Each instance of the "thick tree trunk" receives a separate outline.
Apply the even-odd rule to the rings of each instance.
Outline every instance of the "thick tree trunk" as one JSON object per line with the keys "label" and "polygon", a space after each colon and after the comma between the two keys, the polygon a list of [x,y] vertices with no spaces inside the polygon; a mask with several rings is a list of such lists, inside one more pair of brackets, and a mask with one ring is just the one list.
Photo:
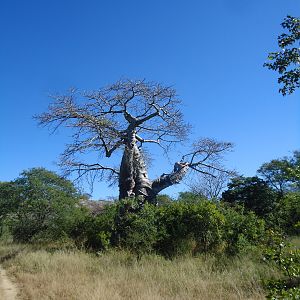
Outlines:
{"label": "thick tree trunk", "polygon": [[172,186],[172,185],[180,183],[183,178],[186,174],[189,169],[189,164],[187,163],[175,163],[174,168],[174,170],[169,174],[164,174],[162,175],[157,179],[152,182],[151,191],[149,195],[146,200],[150,202],[151,203],[155,203],[156,205],[156,197],[159,193],[160,192],[166,188]]}
{"label": "thick tree trunk", "polygon": [[151,181],[149,180],[145,164],[139,149],[135,143],[130,144],[125,146],[120,168],[119,183],[119,200],[128,197],[135,197],[142,196],[144,199],[148,196],[151,189]]}
{"label": "thick tree trunk", "polygon": [[189,169],[189,163],[179,162],[175,163],[173,171],[169,174],[164,174],[154,181],[149,180],[144,160],[138,147],[137,146],[136,133],[133,127],[128,133],[127,142],[125,146],[120,168],[119,181],[119,199],[123,199],[129,197],[139,197],[143,199],[142,202],[146,201],[153,204],[156,204],[156,197],[160,191],[181,181]]}
{"label": "thick tree trunk", "polygon": [[133,192],[135,184],[134,180],[134,176],[133,161],[132,149],[126,145],[124,151],[122,159],[120,168],[119,181],[119,199],[123,199],[127,197],[131,197],[134,196]]}
{"label": "thick tree trunk", "polygon": [[119,181],[119,199],[123,199],[127,197],[140,197],[149,203],[156,204],[156,195],[164,189],[180,182],[183,178],[189,169],[189,165],[185,163],[176,163],[173,171],[169,174],[164,174],[157,179],[153,181],[149,180],[145,164],[139,149],[136,144],[126,145],[123,155],[121,163]]}

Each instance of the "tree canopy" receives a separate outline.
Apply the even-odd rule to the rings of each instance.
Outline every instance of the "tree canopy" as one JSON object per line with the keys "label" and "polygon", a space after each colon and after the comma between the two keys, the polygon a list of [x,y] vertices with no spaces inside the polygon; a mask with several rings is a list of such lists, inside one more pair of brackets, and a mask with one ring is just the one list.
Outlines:
{"label": "tree canopy", "polygon": [[264,216],[272,211],[274,208],[277,200],[276,195],[272,189],[268,185],[265,181],[257,177],[244,177],[240,176],[242,177],[233,178],[228,185],[228,189],[222,194],[222,200],[229,203],[243,205],[245,208],[255,212],[259,216]]}
{"label": "tree canopy", "polygon": [[300,155],[299,151],[294,151],[292,157],[286,157],[279,159],[275,159],[263,164],[258,170],[258,174],[262,176],[270,186],[276,190],[281,196],[288,191],[299,190],[300,186]]}
{"label": "tree canopy", "polygon": [[19,178],[12,182],[8,183],[2,183],[0,186],[0,211],[4,212],[12,231],[12,235],[16,241],[31,241],[36,238],[43,239],[51,238],[55,240],[68,235],[74,226],[74,222],[79,219],[82,214],[83,210],[79,205],[79,194],[74,186],[72,182],[61,177],[54,173],[43,168],[35,168],[22,172]]}
{"label": "tree canopy", "polygon": [[264,66],[279,73],[278,83],[283,86],[278,91],[284,96],[288,94],[292,94],[296,89],[300,87],[300,49],[299,45],[300,37],[300,19],[292,16],[287,16],[284,20],[281,25],[288,32],[282,34],[278,36],[278,45],[280,49],[279,51],[269,53],[268,58],[271,62],[265,63]]}

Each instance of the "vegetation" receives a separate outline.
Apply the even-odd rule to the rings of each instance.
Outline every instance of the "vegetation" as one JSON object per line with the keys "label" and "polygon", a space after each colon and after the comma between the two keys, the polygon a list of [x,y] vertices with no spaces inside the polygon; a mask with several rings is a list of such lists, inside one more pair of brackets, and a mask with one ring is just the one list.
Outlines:
{"label": "vegetation", "polygon": [[228,185],[228,189],[222,195],[222,200],[229,203],[237,204],[242,205],[247,209],[254,212],[261,217],[265,216],[274,210],[277,200],[276,194],[274,192],[268,185],[265,181],[257,177],[238,177],[233,179]]}
{"label": "vegetation", "polygon": [[42,168],[35,168],[28,171],[24,171],[19,178],[12,182],[8,183],[2,183],[0,195],[0,208],[2,212],[2,230],[8,226],[15,242],[51,241],[70,237],[70,235],[77,222],[88,213],[83,207],[79,207],[79,194],[73,184],[69,181],[53,173]]}
{"label": "vegetation", "polygon": [[276,236],[275,239],[276,243],[273,243],[270,247],[265,250],[265,259],[271,261],[275,262],[276,266],[281,272],[281,277],[278,279],[272,279],[267,281],[266,284],[269,292],[267,296],[268,299],[299,299],[300,293],[300,249],[291,248],[291,244],[287,244],[286,241],[279,236]]}
{"label": "vegetation", "polygon": [[[95,211],[84,206],[87,196],[79,193],[71,182],[43,168],[35,168],[21,173],[20,177],[13,181],[0,183],[0,218],[2,246],[0,254],[8,269],[26,286],[24,293],[32,299],[39,299],[41,291],[35,287],[50,282],[57,288],[49,288],[49,298],[78,297],[79,290],[71,287],[78,286],[83,294],[90,293],[90,300],[104,289],[113,300],[125,297],[150,299],[152,294],[158,299],[195,299],[206,293],[207,299],[228,298],[263,298],[265,294],[271,299],[297,299],[299,294],[300,270],[299,250],[293,246],[287,246],[292,236],[298,236],[300,227],[299,152],[295,151],[293,156],[275,160],[264,164],[258,170],[259,177],[238,177],[231,179],[221,199],[207,199],[202,193],[182,192],[176,200],[162,194],[157,199],[158,205],[154,205],[138,197],[125,198],[109,204]],[[53,272],[58,272],[68,284],[61,286]],[[80,277],[86,283],[86,289],[79,283]],[[140,277],[138,286],[132,284]],[[13,250],[9,246],[11,241],[18,244],[12,244]],[[209,292],[212,283],[214,292]],[[128,291],[128,285],[132,285],[132,290]],[[122,279],[126,271],[129,275]],[[218,280],[222,280],[223,284],[217,284]]]}
{"label": "vegetation", "polygon": [[210,299],[214,300],[225,299],[265,299],[265,292],[261,283],[262,278],[278,277],[278,271],[270,264],[263,264],[251,255],[241,257],[230,258],[207,255],[198,257],[182,256],[171,260],[155,255],[146,255],[137,260],[135,256],[125,251],[110,251],[97,255],[75,250],[48,251],[35,249],[28,247],[14,256],[12,255],[16,249],[16,245],[0,246],[0,259],[9,253],[12,258],[5,261],[4,265],[9,274],[13,275],[22,287],[21,296],[25,299],[37,300],[42,299],[88,299],[95,300],[100,298],[113,300],[126,299],[170,299]]}
{"label": "vegetation", "polygon": [[275,52],[271,52],[267,58],[272,62],[265,63],[264,66],[279,73],[278,83],[283,86],[278,91],[284,96],[287,94],[292,94],[296,89],[300,87],[300,69],[299,65],[300,59],[300,50],[299,46],[300,34],[300,19],[292,16],[287,16],[281,24],[284,29],[286,29],[287,33],[284,33],[278,36],[278,44],[280,51]]}

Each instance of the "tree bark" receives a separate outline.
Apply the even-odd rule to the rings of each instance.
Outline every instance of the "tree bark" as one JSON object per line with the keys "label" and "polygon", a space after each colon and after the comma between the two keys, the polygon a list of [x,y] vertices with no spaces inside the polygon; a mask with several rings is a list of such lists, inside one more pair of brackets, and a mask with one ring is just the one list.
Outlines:
{"label": "tree bark", "polygon": [[149,193],[151,189],[151,182],[148,177],[145,163],[138,147],[137,148],[135,137],[133,136],[129,143],[125,147],[122,159],[120,168],[119,183],[119,199],[123,199],[127,197],[137,197],[142,196],[143,198],[148,197]]}
{"label": "tree bark", "polygon": [[156,198],[159,193],[166,188],[172,186],[172,185],[180,183],[184,176],[185,176],[189,169],[189,164],[187,163],[175,163],[174,168],[174,170],[169,174],[164,174],[162,175],[157,179],[152,182],[151,191],[151,192],[147,198],[148,202],[156,204]]}
{"label": "tree bark", "polygon": [[159,192],[166,188],[179,183],[183,179],[189,168],[189,164],[181,162],[174,165],[174,170],[169,174],[164,174],[154,181],[149,180],[144,160],[137,145],[134,136],[125,147],[120,167],[119,184],[119,199],[123,199],[129,197],[139,197],[148,202],[156,205],[156,198]]}

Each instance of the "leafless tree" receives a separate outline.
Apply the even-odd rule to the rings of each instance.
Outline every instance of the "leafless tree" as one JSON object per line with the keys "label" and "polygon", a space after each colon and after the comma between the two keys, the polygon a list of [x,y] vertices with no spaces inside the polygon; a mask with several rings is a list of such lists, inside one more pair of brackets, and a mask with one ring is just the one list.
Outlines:
{"label": "leafless tree", "polygon": [[[232,145],[229,143],[217,142],[211,139],[202,139],[195,143],[189,153],[183,156],[180,162],[176,162],[172,171],[164,174],[154,180],[150,180],[147,173],[147,169],[142,152],[143,147],[150,143],[161,147],[164,151],[168,151],[171,145],[180,142],[186,141],[190,126],[183,121],[183,117],[179,106],[181,102],[177,97],[174,89],[157,83],[147,82],[143,80],[134,81],[128,80],[122,80],[111,85],[95,91],[87,92],[82,92],[75,90],[70,91],[67,95],[53,95],[54,101],[49,107],[48,111],[36,117],[41,125],[52,125],[54,131],[61,126],[73,128],[72,143],[68,145],[62,155],[61,162],[67,173],[77,172],[80,177],[93,171],[101,181],[105,178],[118,180],[119,186],[119,198],[132,197],[140,197],[145,201],[155,203],[157,194],[164,189],[180,182],[187,172],[191,170],[205,174],[209,174],[211,170],[218,170],[217,164],[224,152],[231,149]],[[85,163],[81,155],[95,150],[99,159],[93,163]],[[104,164],[107,159],[121,153],[120,164],[116,167]]]}
{"label": "leafless tree", "polygon": [[205,197],[206,198],[211,200],[220,198],[222,191],[226,188],[230,178],[234,177],[237,174],[233,172],[225,172],[215,169],[210,169],[208,174],[200,174],[192,179],[188,184],[190,188],[191,192]]}

